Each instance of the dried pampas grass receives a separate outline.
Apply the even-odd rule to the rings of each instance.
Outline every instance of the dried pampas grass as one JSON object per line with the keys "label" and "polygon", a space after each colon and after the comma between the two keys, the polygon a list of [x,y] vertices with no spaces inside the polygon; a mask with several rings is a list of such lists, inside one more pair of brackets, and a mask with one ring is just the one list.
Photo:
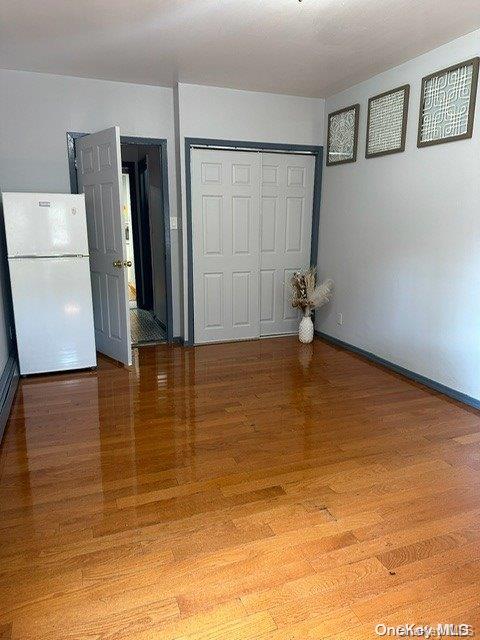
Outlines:
{"label": "dried pampas grass", "polygon": [[316,286],[316,268],[311,268],[304,272],[295,272],[291,280],[293,292],[292,297],[292,306],[295,308],[300,308],[305,315],[309,315],[313,309],[318,308],[329,302],[333,293],[333,281],[329,278]]}

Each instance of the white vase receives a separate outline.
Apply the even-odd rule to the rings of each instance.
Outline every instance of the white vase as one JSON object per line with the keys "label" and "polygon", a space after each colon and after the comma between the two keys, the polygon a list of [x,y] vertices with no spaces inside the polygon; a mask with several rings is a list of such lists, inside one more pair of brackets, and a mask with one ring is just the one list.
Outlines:
{"label": "white vase", "polygon": [[305,343],[311,343],[313,340],[314,332],[314,328],[312,320],[310,315],[304,315],[300,323],[299,328],[299,338],[300,342]]}

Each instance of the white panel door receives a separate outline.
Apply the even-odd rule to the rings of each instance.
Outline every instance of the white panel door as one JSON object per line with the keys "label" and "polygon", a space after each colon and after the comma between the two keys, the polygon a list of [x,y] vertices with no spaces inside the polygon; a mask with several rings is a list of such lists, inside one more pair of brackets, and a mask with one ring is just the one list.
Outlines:
{"label": "white panel door", "polygon": [[194,297],[194,339],[196,344],[254,338],[259,338],[259,209],[261,153],[197,149],[192,151],[192,210]]}
{"label": "white panel door", "polygon": [[118,126],[83,137],[76,141],[76,155],[79,192],[85,192],[94,316],[96,347],[100,352],[129,366],[132,362],[127,280],[125,241],[121,213],[121,166],[120,135]]}
{"label": "white panel door", "polygon": [[310,262],[314,176],[315,160],[313,156],[262,153],[260,221],[260,332],[262,336],[295,333],[298,329],[299,312],[291,307],[291,291],[290,280],[295,270],[308,268]]}

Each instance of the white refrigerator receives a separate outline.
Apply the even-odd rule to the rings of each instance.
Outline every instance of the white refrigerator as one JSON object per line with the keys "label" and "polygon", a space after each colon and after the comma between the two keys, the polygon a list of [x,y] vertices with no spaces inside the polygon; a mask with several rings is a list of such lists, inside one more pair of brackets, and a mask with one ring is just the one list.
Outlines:
{"label": "white refrigerator", "polygon": [[86,217],[84,195],[41,193],[3,193],[2,197],[8,257],[20,370],[20,374],[29,374],[96,367],[96,356]]}

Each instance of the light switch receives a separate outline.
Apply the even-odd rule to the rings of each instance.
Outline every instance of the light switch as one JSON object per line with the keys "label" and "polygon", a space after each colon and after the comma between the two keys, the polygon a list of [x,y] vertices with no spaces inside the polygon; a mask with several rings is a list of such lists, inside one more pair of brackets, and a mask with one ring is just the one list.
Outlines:
{"label": "light switch", "polygon": [[176,217],[170,217],[170,229],[173,230],[177,230],[178,228],[178,218]]}

